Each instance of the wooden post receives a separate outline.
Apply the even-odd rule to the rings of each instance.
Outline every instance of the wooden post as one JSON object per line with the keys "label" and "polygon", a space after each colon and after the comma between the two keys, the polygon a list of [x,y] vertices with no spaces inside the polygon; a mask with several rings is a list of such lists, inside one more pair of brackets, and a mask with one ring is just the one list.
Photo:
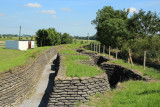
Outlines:
{"label": "wooden post", "polygon": [[109,58],[110,56],[110,45],[109,47]]}
{"label": "wooden post", "polygon": [[97,52],[97,43],[95,46],[95,52]]}
{"label": "wooden post", "polygon": [[95,51],[95,42],[94,44],[94,53]]}
{"label": "wooden post", "polygon": [[118,48],[116,48],[116,59],[117,61],[118,53]]}
{"label": "wooden post", "polygon": [[146,61],[146,51],[144,51],[144,60],[143,67],[145,71]]}
{"label": "wooden post", "polygon": [[98,45],[96,45],[96,52],[98,52]]}
{"label": "wooden post", "polygon": [[100,43],[99,45],[99,54],[100,52]]}
{"label": "wooden post", "polygon": [[90,43],[90,50],[92,50],[92,43]]}
{"label": "wooden post", "polygon": [[105,52],[105,45],[103,45],[103,55]]}
{"label": "wooden post", "polygon": [[132,57],[130,56],[132,56],[131,53],[130,48],[129,50],[129,54],[128,63],[131,63],[133,65]]}

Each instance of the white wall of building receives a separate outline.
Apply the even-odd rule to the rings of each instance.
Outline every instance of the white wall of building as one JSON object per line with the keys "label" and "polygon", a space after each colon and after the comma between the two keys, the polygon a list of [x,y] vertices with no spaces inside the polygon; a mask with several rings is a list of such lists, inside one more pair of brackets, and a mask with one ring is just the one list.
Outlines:
{"label": "white wall of building", "polygon": [[[28,41],[18,41],[10,40],[6,40],[5,44],[5,48],[8,49],[12,49],[23,50],[27,50],[28,48]],[[33,41],[31,41],[31,48],[34,49],[35,45],[34,47],[35,42]]]}
{"label": "white wall of building", "polygon": [[27,50],[28,48],[28,41],[18,41],[19,43],[18,49],[21,50]]}
{"label": "white wall of building", "polygon": [[34,41],[31,41],[31,48],[34,49],[35,45],[34,47],[35,43]]}
{"label": "white wall of building", "polygon": [[5,43],[5,48],[8,49],[17,49],[18,50],[19,49],[18,44],[19,44],[18,41],[8,40],[6,40]]}

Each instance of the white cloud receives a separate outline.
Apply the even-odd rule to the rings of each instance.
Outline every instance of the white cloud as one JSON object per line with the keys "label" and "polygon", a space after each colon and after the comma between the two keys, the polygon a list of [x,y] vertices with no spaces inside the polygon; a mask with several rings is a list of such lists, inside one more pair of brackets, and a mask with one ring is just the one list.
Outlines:
{"label": "white cloud", "polygon": [[1,13],[0,12],[0,16],[5,16],[5,14]]}
{"label": "white cloud", "polygon": [[54,14],[56,14],[56,11],[54,10],[44,10],[42,11],[41,12],[41,13]]}
{"label": "white cloud", "polygon": [[42,6],[40,4],[36,3],[30,3],[23,5],[27,7],[37,8],[41,8]]}
{"label": "white cloud", "polygon": [[52,18],[56,18],[56,15],[53,15]]}
{"label": "white cloud", "polygon": [[131,13],[135,13],[133,12],[138,13],[139,12],[136,8],[132,7],[130,9],[129,7],[129,12]]}
{"label": "white cloud", "polygon": [[61,10],[69,12],[73,11],[69,8],[61,8]]}

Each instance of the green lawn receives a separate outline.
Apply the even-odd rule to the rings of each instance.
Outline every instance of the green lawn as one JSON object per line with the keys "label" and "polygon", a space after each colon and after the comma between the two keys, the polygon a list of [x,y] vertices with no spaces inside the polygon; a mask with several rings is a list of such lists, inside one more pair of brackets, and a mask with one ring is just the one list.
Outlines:
{"label": "green lawn", "polygon": [[130,69],[134,69],[138,72],[142,73],[144,76],[148,76],[152,78],[160,80],[160,71],[159,71],[156,69],[150,67],[146,67],[145,70],[144,70],[142,65],[136,64],[135,63],[132,67],[132,65],[125,62],[124,60],[118,59],[119,60],[109,61],[110,62],[117,64],[123,65],[125,67]]}
{"label": "green lawn", "polygon": [[[124,107],[159,107],[160,103],[160,84],[159,82],[147,83],[146,83],[142,81],[129,81],[127,82],[121,83],[121,87],[120,89],[116,89],[106,92],[102,94],[98,93],[97,94],[90,97],[90,101],[84,104],[87,105],[89,107]],[[78,107],[80,105],[79,103]]]}
{"label": "green lawn", "polygon": [[[142,74],[142,75],[151,77],[152,78],[160,80],[160,71],[156,69],[149,67],[146,66],[146,69],[144,70],[142,65],[141,65],[134,63],[133,67],[131,64],[127,64],[129,63],[121,59],[119,59],[117,60],[109,61],[109,62],[121,65],[129,69],[133,69],[137,71],[137,72]],[[108,54],[103,54],[108,58],[109,56]],[[94,52],[90,50],[86,48],[87,51]],[[113,56],[110,56],[110,57],[111,58],[113,59]],[[101,52],[100,55],[103,55]]]}
{"label": "green lawn", "polygon": [[68,56],[64,56],[63,60],[65,68],[66,68],[66,75],[69,77],[89,77],[96,76],[100,73],[104,73],[104,71],[100,69],[99,70],[97,66],[91,66],[86,64],[82,64],[77,61],[82,60],[89,60],[89,57],[88,56],[76,55],[72,56],[74,55],[71,56],[67,55]]}
{"label": "green lawn", "polygon": [[15,67],[25,65],[23,64],[27,64],[29,59],[30,59],[34,60],[36,56],[41,54],[45,52],[45,50],[47,50],[51,47],[38,47],[40,48],[30,49],[28,51],[24,51],[16,50],[8,49],[0,48],[0,72],[5,71],[6,71]]}
{"label": "green lawn", "polygon": [[[13,38],[9,37],[7,38],[0,38],[0,41],[11,40],[19,40],[19,37],[11,37]],[[27,37],[22,37],[22,40],[31,40],[31,37],[25,38]],[[33,37],[33,39],[34,39],[34,38]]]}
{"label": "green lawn", "polygon": [[77,51],[76,53],[76,49],[80,47],[81,46],[83,46],[83,44],[72,44],[64,46],[62,50],[59,52],[62,54],[76,54],[74,55],[64,55],[63,58],[63,62],[66,69],[66,75],[69,77],[89,77],[96,76],[100,73],[103,73],[104,71],[99,69],[97,66],[91,66],[86,64],[82,64],[78,61],[83,60],[89,60],[89,56],[80,55],[79,56]]}

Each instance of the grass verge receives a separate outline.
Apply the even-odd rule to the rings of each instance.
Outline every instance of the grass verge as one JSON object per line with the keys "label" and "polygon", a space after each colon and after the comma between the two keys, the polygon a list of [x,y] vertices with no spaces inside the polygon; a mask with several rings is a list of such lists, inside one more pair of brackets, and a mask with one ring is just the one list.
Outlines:
{"label": "grass verge", "polygon": [[63,58],[63,63],[66,69],[66,76],[71,77],[89,77],[96,76],[100,73],[103,73],[104,71],[99,69],[98,66],[91,66],[86,64],[82,64],[78,61],[83,60],[89,60],[89,56],[80,55],[79,56],[77,51],[76,53],[76,48],[80,48],[78,47],[83,46],[83,44],[71,44],[64,46],[62,50],[61,49],[60,54],[76,54],[74,55],[64,55]]}
{"label": "grass verge", "polygon": [[144,76],[148,76],[152,78],[160,80],[160,71],[159,71],[155,69],[150,67],[146,67],[146,69],[144,70],[142,65],[136,64],[135,63],[132,67],[132,65],[125,62],[124,60],[118,59],[119,60],[109,61],[110,62],[117,64],[123,65],[125,67],[129,69],[133,69],[137,71],[138,72],[142,73]]}
{"label": "grass verge", "polygon": [[121,84],[121,88],[119,89],[115,89],[108,92],[102,93],[104,94],[97,93],[97,94],[90,97],[90,101],[81,105],[85,105],[85,107],[89,106],[98,107],[158,107],[160,104],[160,92],[159,87],[160,89],[160,84],[159,82],[147,83],[146,83],[142,81],[128,81],[130,82],[125,82]]}
{"label": "grass verge", "polygon": [[52,47],[39,47],[34,49],[29,49],[28,51],[24,51],[16,50],[8,49],[0,48],[0,72],[4,71],[8,71],[9,69],[13,69],[14,67],[21,66],[28,63],[32,63],[27,61],[32,60],[34,60],[36,57],[37,56],[44,53],[44,52],[50,48]]}
{"label": "grass verge", "polygon": [[99,66],[91,66],[86,64],[82,64],[77,61],[82,60],[89,60],[89,57],[87,56],[77,55],[71,56],[67,55],[69,56],[64,56],[64,65],[66,68],[66,75],[69,77],[89,77],[96,76],[100,73],[101,73],[105,72],[97,67]]}

